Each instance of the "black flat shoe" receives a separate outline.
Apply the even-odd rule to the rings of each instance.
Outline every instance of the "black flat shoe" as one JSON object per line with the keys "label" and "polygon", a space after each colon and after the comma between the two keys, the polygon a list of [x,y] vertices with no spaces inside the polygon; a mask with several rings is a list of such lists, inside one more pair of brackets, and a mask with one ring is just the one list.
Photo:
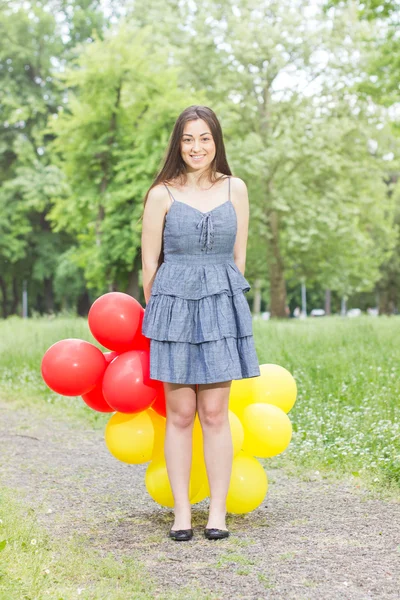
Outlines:
{"label": "black flat shoe", "polygon": [[193,529],[177,530],[173,530],[171,529],[169,533],[169,537],[174,540],[177,541],[188,541],[192,539],[193,537]]}
{"label": "black flat shoe", "polygon": [[211,540],[221,539],[229,537],[230,534],[228,530],[224,530],[215,528],[205,528],[204,533],[205,537],[210,540]]}

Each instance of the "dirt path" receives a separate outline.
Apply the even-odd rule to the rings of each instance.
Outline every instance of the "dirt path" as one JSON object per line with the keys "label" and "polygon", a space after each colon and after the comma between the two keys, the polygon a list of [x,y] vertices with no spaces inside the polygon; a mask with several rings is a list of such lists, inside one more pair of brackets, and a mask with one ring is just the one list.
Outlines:
{"label": "dirt path", "polygon": [[148,496],[144,482],[145,465],[133,466],[120,463],[109,454],[101,432],[83,429],[75,424],[38,416],[27,410],[15,410],[0,402],[0,483],[25,491],[28,504],[38,509],[39,523],[47,528],[53,536],[64,537],[76,532],[85,535],[87,543],[106,553],[137,555],[157,583],[160,598],[168,591],[176,591],[186,584],[215,594],[215,598],[309,600],[398,599],[400,584],[400,505],[398,501],[385,502],[371,498],[367,492],[359,491],[349,482],[330,483],[325,480],[302,481],[287,477],[282,471],[268,470],[269,490],[262,506],[249,515],[228,517],[228,522],[232,535],[228,540],[209,542],[201,536],[206,519],[207,500],[193,508],[195,536],[193,542],[177,544],[166,537],[172,518],[172,512],[159,506]]}

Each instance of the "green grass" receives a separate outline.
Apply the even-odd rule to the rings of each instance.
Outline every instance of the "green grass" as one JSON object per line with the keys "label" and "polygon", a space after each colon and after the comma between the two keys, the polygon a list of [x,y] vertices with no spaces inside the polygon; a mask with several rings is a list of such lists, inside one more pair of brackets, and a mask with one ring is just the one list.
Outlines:
{"label": "green grass", "polygon": [[15,406],[23,407],[32,406],[35,410],[46,412],[61,418],[69,418],[79,421],[96,429],[103,429],[111,414],[99,413],[88,408],[81,397],[67,397],[58,395],[48,388],[42,378],[40,369],[43,356],[50,346],[60,340],[68,338],[75,338],[84,339],[96,345],[103,351],[108,351],[93,338],[87,323],[87,319],[72,317],[48,317],[24,320],[14,316],[0,322],[0,395],[2,399],[12,402]]}
{"label": "green grass", "polygon": [[[316,473],[325,477],[353,476],[379,493],[400,496],[400,428],[399,423],[400,317],[345,319],[333,317],[319,320],[266,322],[253,321],[259,363],[276,363],[288,369],[298,382],[298,400],[289,415],[295,430],[287,451],[276,457],[264,461],[266,468],[279,467],[297,475]],[[29,600],[68,600],[73,598],[114,600],[160,598],[211,599],[213,595],[192,586],[175,595],[166,591],[161,595],[155,593],[152,577],[140,564],[140,558],[132,555],[117,559],[111,552],[102,553],[92,548],[91,541],[83,536],[75,536],[71,539],[54,539],[38,524],[36,511],[26,506],[15,490],[0,489],[0,600],[22,599]],[[25,407],[102,430],[110,415],[92,412],[79,397],[62,397],[52,392],[43,382],[40,371],[42,357],[51,344],[69,337],[76,337],[96,343],[89,331],[86,319],[64,317],[23,320],[15,317],[0,322],[0,397],[15,407]],[[256,567],[251,561],[243,560],[240,552],[226,553],[219,558],[217,568],[237,564],[237,574],[247,576]],[[266,575],[258,574],[259,580],[268,588],[275,587]],[[293,556],[282,555],[283,563]]]}
{"label": "green grass", "polygon": [[255,333],[257,351],[261,363],[276,363],[288,369],[296,379],[298,390],[297,402],[289,414],[294,430],[292,441],[284,453],[265,462],[266,466],[294,468],[296,472],[315,470],[320,475],[352,475],[363,480],[369,487],[398,495],[400,487],[400,317],[386,317],[372,318],[367,316],[355,319],[336,317],[320,319],[294,320],[275,322],[256,322]]}
{"label": "green grass", "polygon": [[38,525],[38,515],[43,507],[37,505],[35,509],[26,506],[21,492],[6,488],[0,488],[0,600],[74,600],[78,598],[84,600],[186,600],[213,600],[217,596],[202,589],[194,581],[176,591],[159,590],[150,572],[141,565],[141,556],[133,551],[117,559],[112,552],[99,551],[92,548],[91,541],[83,534],[75,534],[68,539],[56,539],[50,536],[44,528]]}
{"label": "green grass", "polygon": [[[298,390],[297,402],[289,414],[294,430],[292,441],[286,451],[277,457],[265,461],[266,467],[281,467],[299,474],[313,471],[322,476],[354,475],[372,488],[397,494],[400,488],[400,343],[400,317],[363,317],[355,319],[332,317],[319,319],[276,321],[254,321],[255,340],[260,363],[276,363],[288,369],[296,379]],[[24,320],[14,317],[0,322],[0,396],[18,406],[30,406],[62,418],[73,419],[102,430],[110,415],[97,413],[86,406],[80,397],[62,397],[49,390],[41,378],[40,363],[45,352],[54,342],[70,337],[76,337],[96,343],[89,330],[86,318],[53,317]]]}
{"label": "green grass", "polygon": [[125,600],[130,597],[139,600],[151,600],[155,597],[153,583],[148,572],[144,572],[135,556],[125,556],[120,560],[116,560],[110,552],[104,555],[90,548],[90,542],[79,536],[64,541],[52,539],[37,523],[37,516],[34,509],[25,507],[22,497],[16,500],[16,490],[0,489],[0,600],[42,600],[46,598],[53,600],[67,600],[78,597],[86,600],[90,599]]}

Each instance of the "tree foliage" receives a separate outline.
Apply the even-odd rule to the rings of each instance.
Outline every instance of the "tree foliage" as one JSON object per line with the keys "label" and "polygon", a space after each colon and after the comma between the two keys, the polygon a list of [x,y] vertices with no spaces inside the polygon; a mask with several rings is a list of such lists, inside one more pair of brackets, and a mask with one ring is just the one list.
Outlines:
{"label": "tree foliage", "polygon": [[398,100],[398,37],[393,26],[398,18],[395,1],[381,5],[372,1],[357,5],[333,1],[321,8],[299,0],[249,0],[193,3],[153,0],[107,4],[107,12],[99,0],[55,0],[31,3],[15,1],[0,8],[0,289],[3,316],[17,311],[24,280],[29,282],[30,302],[38,311],[80,306],[108,290],[116,289],[139,295],[141,220],[144,196],[161,164],[172,128],[179,112],[192,103],[211,106],[221,121],[229,161],[235,175],[242,177],[248,186],[251,210],[246,276],[261,283],[273,316],[285,316],[287,282],[305,279],[310,286],[330,289],[344,296],[376,290],[394,306],[397,301],[399,194],[398,190],[399,150],[397,123],[392,111]]}

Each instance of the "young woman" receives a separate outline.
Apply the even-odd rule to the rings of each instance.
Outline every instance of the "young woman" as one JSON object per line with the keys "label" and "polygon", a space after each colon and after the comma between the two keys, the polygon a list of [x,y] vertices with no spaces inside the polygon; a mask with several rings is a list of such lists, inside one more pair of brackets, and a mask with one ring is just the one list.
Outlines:
{"label": "young woman", "polygon": [[251,313],[245,295],[251,284],[244,278],[249,215],[249,204],[246,185],[241,179],[232,176],[227,162],[220,123],[212,110],[205,106],[190,106],[181,113],[174,126],[163,166],[145,197],[142,230],[142,248],[143,286],[146,304],[141,333],[150,339],[150,378],[163,382],[167,409],[165,453],[168,474],[174,498],[174,522],[169,534],[174,540],[183,541],[192,539],[189,485],[192,455],[192,433],[196,410],[201,423],[204,443],[204,455],[210,489],[210,505],[208,522],[204,532],[207,539],[219,539],[229,535],[226,525],[226,501],[232,468],[232,445],[228,413],[228,400],[232,380],[260,376],[260,370],[253,337]]}

